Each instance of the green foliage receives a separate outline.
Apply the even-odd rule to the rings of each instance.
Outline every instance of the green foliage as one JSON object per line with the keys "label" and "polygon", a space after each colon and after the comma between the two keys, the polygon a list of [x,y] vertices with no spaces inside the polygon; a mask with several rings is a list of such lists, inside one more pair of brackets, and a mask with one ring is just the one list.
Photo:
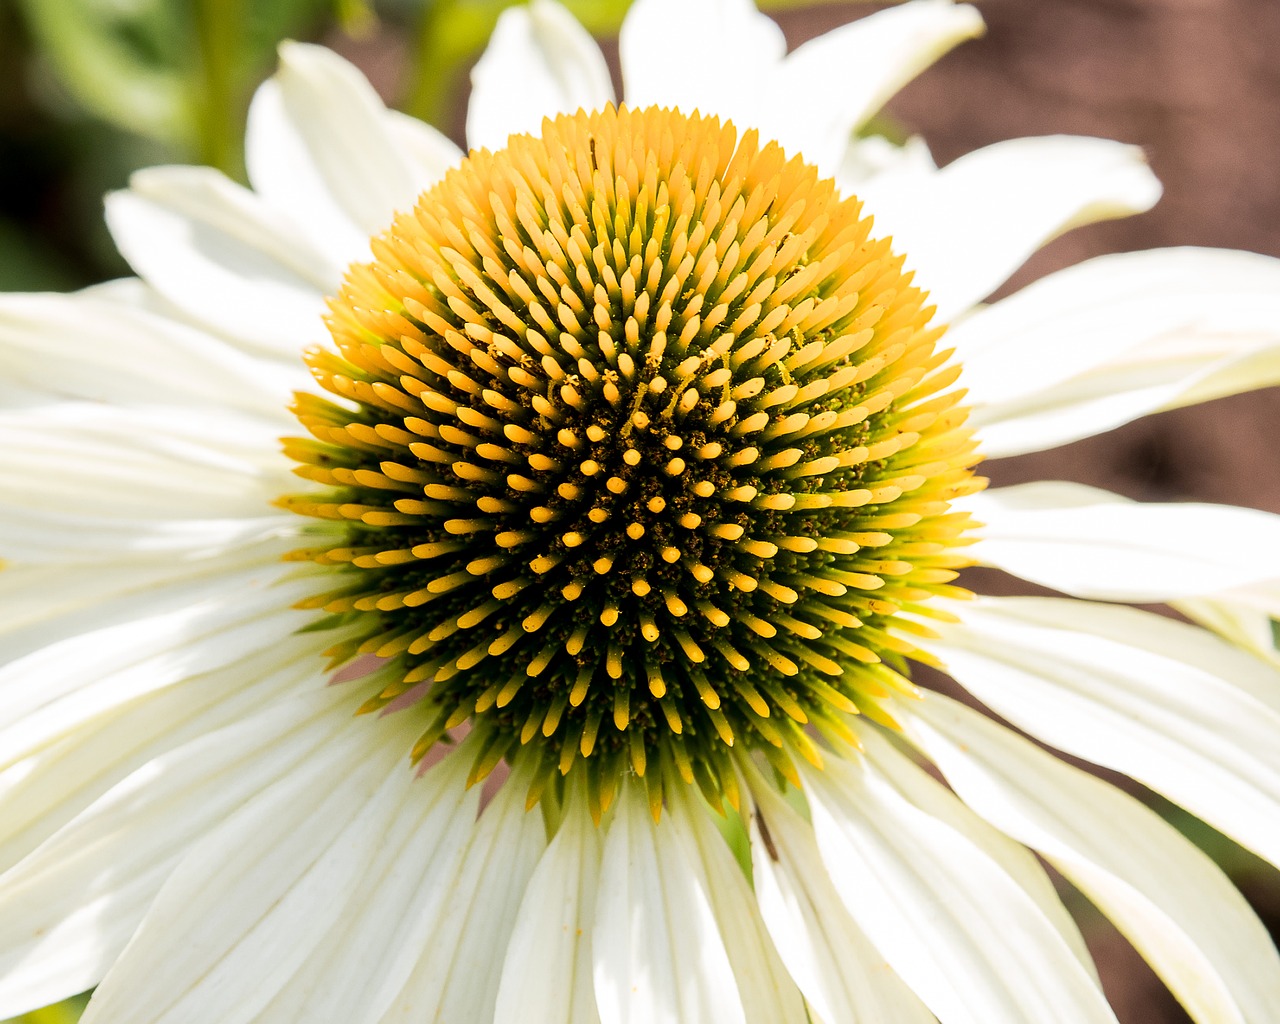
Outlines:
{"label": "green foliage", "polygon": [[45,1008],[31,1012],[11,1021],[0,1022],[0,1024],[77,1024],[88,1000],[88,993]]}
{"label": "green foliage", "polygon": [[[196,0],[181,5],[167,0],[21,0],[21,8],[43,63],[80,107],[113,125],[164,144],[181,158],[197,158],[230,171],[238,169],[244,107],[251,89],[270,68],[278,41],[291,35],[312,33],[331,0],[273,0],[269,3],[245,3],[241,0]],[[343,3],[349,17],[357,17],[359,4]]]}

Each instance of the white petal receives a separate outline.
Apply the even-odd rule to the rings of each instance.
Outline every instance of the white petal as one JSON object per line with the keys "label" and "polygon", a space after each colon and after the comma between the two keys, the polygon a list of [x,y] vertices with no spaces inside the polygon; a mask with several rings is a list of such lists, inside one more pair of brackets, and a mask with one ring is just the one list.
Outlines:
{"label": "white petal", "polygon": [[529,881],[504,958],[493,1024],[599,1024],[593,987],[590,934],[601,861],[600,831],[589,816],[583,794],[576,789],[570,793],[559,828]]}
{"label": "white petal", "polygon": [[323,296],[340,285],[340,267],[312,258],[297,233],[259,198],[208,167],[160,167],[134,173],[128,190],[110,194],[106,202],[107,222],[117,246],[134,270],[162,295],[198,321],[267,352],[300,353],[306,345],[325,339]]}
{"label": "white petal", "polygon": [[[198,839],[278,779],[285,779],[281,792],[289,795],[325,764],[338,733],[350,727],[349,697],[317,685],[311,691],[165,754],[133,772],[21,863],[0,877],[0,1012],[6,1017],[68,997],[97,983],[120,953],[175,864]],[[173,951],[177,936],[161,937]],[[226,900],[226,892],[210,892],[209,898]]]}
{"label": "white petal", "polygon": [[826,177],[839,171],[855,130],[876,113],[893,94],[954,45],[983,32],[983,20],[975,7],[946,0],[923,0],[872,14],[804,43],[782,61],[768,86],[759,123],[765,137],[780,142],[790,155],[800,153]]}
{"label": "white petal", "polygon": [[[1229,593],[1210,599],[1195,599],[1173,603],[1175,609],[1194,621],[1213,630],[1232,642],[1280,668],[1280,624],[1266,613],[1239,603]],[[1280,606],[1280,582],[1269,588],[1276,593],[1268,605]]]}
{"label": "white petal", "polygon": [[1176,362],[1240,337],[1245,348],[1277,336],[1276,320],[1280,317],[1280,260],[1241,251],[1175,248],[1099,256],[1049,275],[953,326],[946,337],[964,365],[970,400],[982,406],[1014,402],[1077,376],[1128,363],[1134,352],[1149,349]]}
{"label": "white petal", "polygon": [[1096,981],[1096,969],[1079,928],[1062,903],[1052,882],[1036,858],[1024,847],[1010,840],[973,813],[955,796],[885,738],[876,726],[856,719],[853,726],[862,744],[865,760],[907,800],[928,815],[958,832],[989,858],[1033,901],[1043,917],[1053,926],[1081,966]]}
{"label": "white petal", "polygon": [[0,415],[0,521],[5,525],[0,555],[31,562],[89,558],[118,559],[124,551],[167,550],[194,552],[297,531],[298,517],[272,507],[275,497],[296,487],[276,438],[277,425],[241,417],[231,411],[126,409],[93,403],[64,403]]}
{"label": "white petal", "polygon": [[279,569],[279,563],[290,546],[277,539],[257,546],[218,553],[208,558],[179,559],[165,554],[151,558],[138,557],[70,564],[6,564],[0,575],[0,662],[9,662],[78,634],[127,623],[135,618],[172,610],[173,604],[187,602],[208,583],[226,575],[250,569]]}
{"label": "white petal", "polygon": [[810,826],[774,791],[771,784],[754,778],[752,788],[757,808],[751,822],[754,889],[765,921],[790,972],[819,1018],[826,1024],[857,1024],[864,1021],[891,1021],[895,1024],[933,1024],[935,1018],[878,953],[844,907],[823,864]]}
{"label": "white petal", "polygon": [[946,338],[956,349],[987,455],[999,457],[1041,450],[1104,431],[1151,412],[1280,382],[1280,260],[1245,252],[1186,248],[1102,256],[1051,275],[955,325]]}
{"label": "white petal", "polygon": [[[45,646],[0,668],[0,766],[7,766],[73,729],[132,700],[201,673],[211,671],[278,643],[313,620],[315,615],[291,609],[291,605],[311,590],[305,581],[280,582],[288,567],[270,566],[224,573],[208,580],[186,581],[100,611],[98,621],[87,615],[84,631]],[[328,645],[323,638],[314,638],[317,652]],[[130,603],[142,614],[130,616]]]}
{"label": "white petal", "polygon": [[168,554],[172,556],[201,558],[237,548],[256,546],[267,540],[295,534],[297,525],[281,515],[245,518],[151,520],[122,518],[103,520],[73,513],[45,512],[0,508],[0,520],[4,522],[6,544],[3,553],[45,563],[97,561],[122,554]]}
{"label": "white petal", "polygon": [[318,947],[272,1002],[254,1018],[264,1024],[286,1021],[340,1021],[344,1024],[375,1024],[395,998],[425,947],[447,942],[435,929],[442,904],[450,897],[450,886],[475,827],[480,790],[465,786],[469,757],[454,753],[416,782],[399,814],[392,820],[384,842],[349,901],[348,909],[334,923]]}
{"label": "white petal", "polygon": [[0,871],[9,868],[127,775],[159,755],[243,717],[305,681],[314,683],[319,667],[313,638],[294,636],[210,672],[195,675],[77,724],[51,743],[34,748],[0,771]]}
{"label": "white petal", "polygon": [[905,254],[907,268],[917,270],[916,284],[929,291],[940,321],[950,321],[994,292],[1038,247],[1075,226],[1146,211],[1159,199],[1160,187],[1137,148],[1101,139],[1061,136],[1008,140],[974,151],[930,176],[881,176],[863,186],[860,195],[875,218],[876,234],[893,236],[895,251]]}
{"label": "white petal", "polygon": [[370,85],[356,68],[324,47],[286,42],[280,46],[281,69],[258,90],[250,107],[246,140],[246,163],[252,187],[275,208],[288,214],[330,261],[343,265],[352,260],[369,258],[368,238],[389,226],[396,212],[411,209],[419,194],[436,180],[439,168],[437,161],[422,162],[421,146],[403,147],[402,121],[390,115]]}
{"label": "white petal", "polygon": [[0,355],[8,380],[45,395],[133,406],[168,405],[190,408],[229,407],[288,422],[286,410],[292,388],[305,382],[300,374],[284,374],[274,360],[259,359],[239,351],[219,339],[174,320],[118,300],[117,292],[99,287],[72,294],[7,294],[0,297]]}
{"label": "white petal", "polygon": [[542,119],[564,113],[599,110],[613,101],[613,91],[606,61],[589,33],[555,0],[534,0],[528,5],[507,8],[499,17],[487,47],[471,72],[472,92],[468,106],[466,130],[469,147],[496,150],[505,147],[510,134],[539,133]]}
{"label": "white petal", "polygon": [[679,820],[677,833],[682,839],[690,867],[694,869],[709,896],[714,915],[736,981],[747,1024],[808,1024],[809,1020],[801,993],[783,962],[756,907],[750,883],[718,828],[711,819],[711,811],[696,792],[687,786],[677,790],[668,803],[668,813]]}
{"label": "white petal", "polygon": [[854,140],[847,148],[840,168],[836,175],[837,181],[846,193],[860,195],[865,185],[882,174],[901,176],[913,175],[923,180],[936,173],[937,167],[925,141],[919,136],[910,137],[901,145],[891,142],[883,136],[874,135]]}
{"label": "white petal", "polygon": [[1041,853],[1103,911],[1133,943],[1198,1022],[1216,1024],[1230,1021],[1266,1024],[1280,1003],[1280,959],[1262,923],[1219,868],[1156,814],[1125,793],[1061,761],[981,715],[939,694],[905,709],[909,730],[968,804],[1003,831]]}
{"label": "white petal", "polygon": [[990,490],[963,499],[963,508],[985,524],[971,553],[982,563],[1074,596],[1101,600],[1155,603],[1232,591],[1240,601],[1254,600],[1259,608],[1280,616],[1275,590],[1264,585],[1280,576],[1275,554],[1280,551],[1280,516],[1252,509],[1196,503],[1136,503],[1097,488],[1071,483],[1045,481]]}
{"label": "white petal", "polygon": [[674,107],[686,114],[697,112],[733,119],[740,130],[753,127],[759,119],[759,95],[786,51],[785,38],[776,24],[757,11],[751,0],[635,0],[620,29],[619,48],[626,102],[634,108],[652,105]]}
{"label": "white petal", "polygon": [[459,164],[464,155],[457,145],[437,129],[432,126],[393,109],[387,109],[385,113],[387,126],[398,149],[413,168],[412,176],[421,192],[444,177],[447,171]]}
{"label": "white petal", "polygon": [[1048,598],[989,599],[964,606],[962,624],[942,627],[943,641],[930,647],[943,658],[947,670],[971,693],[1013,724],[1061,750],[1124,773],[1168,797],[1271,862],[1280,864],[1280,744],[1280,674],[1271,666],[1200,629],[1133,609]]}
{"label": "white petal", "polygon": [[992,859],[960,833],[907,801],[878,773],[863,764],[855,766],[830,756],[823,771],[803,770],[818,845],[835,886],[847,908],[896,971],[944,1024],[989,1024],[993,1021],[1030,1021],[1067,1024],[1116,1020],[1098,988],[1065,942],[1023,890]]}
{"label": "white petal", "polygon": [[606,837],[593,931],[594,985],[601,1024],[677,1024],[688,1021],[745,1024],[746,1018],[707,892],[686,858],[679,822],[667,815],[656,825],[650,816],[642,785],[625,782]]}
{"label": "white petal", "polygon": [[537,864],[546,847],[545,828],[539,811],[525,811],[526,780],[516,771],[482,814],[456,872],[450,877],[432,881],[447,894],[439,911],[430,919],[432,926],[421,944],[421,957],[405,985],[381,1020],[383,1024],[415,1024],[420,1021],[487,1021],[492,1020],[503,962],[501,954],[510,941],[520,906]]}
{"label": "white petal", "polygon": [[[0,636],[45,622],[60,615],[172,580],[190,568],[165,556],[157,559],[128,559],[90,565],[78,564],[31,565],[6,563],[0,573]],[[76,626],[68,626],[66,633],[78,632]]]}
{"label": "white petal", "polygon": [[322,752],[274,777],[280,780],[227,818],[181,860],[159,893],[129,945],[101,983],[85,1015],[85,1024],[104,1021],[229,1024],[248,1021],[275,995],[344,912],[365,871],[410,800],[413,775],[407,756],[414,723],[390,717],[379,721],[354,721],[343,707],[342,726]]}

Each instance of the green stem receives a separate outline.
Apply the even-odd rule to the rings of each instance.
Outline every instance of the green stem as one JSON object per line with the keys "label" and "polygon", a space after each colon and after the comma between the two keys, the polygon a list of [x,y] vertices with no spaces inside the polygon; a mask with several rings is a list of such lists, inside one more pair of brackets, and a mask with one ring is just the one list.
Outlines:
{"label": "green stem", "polygon": [[196,94],[194,101],[201,161],[234,176],[240,172],[239,138],[240,134],[240,112],[236,87],[236,68],[237,32],[243,13],[241,0],[195,0],[196,26],[201,72],[195,79]]}
{"label": "green stem", "polygon": [[[466,55],[465,51],[458,53],[452,61],[445,59],[446,51],[456,47],[458,41],[451,15],[458,7],[457,0],[424,0],[418,31],[414,68],[414,78],[404,104],[405,112],[438,127],[444,127],[457,84],[455,80]],[[496,23],[497,11],[492,16]]]}

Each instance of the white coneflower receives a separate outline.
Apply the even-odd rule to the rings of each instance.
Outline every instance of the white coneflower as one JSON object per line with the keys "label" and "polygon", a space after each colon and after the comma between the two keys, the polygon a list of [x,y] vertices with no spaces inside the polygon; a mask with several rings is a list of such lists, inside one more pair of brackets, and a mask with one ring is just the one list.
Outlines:
{"label": "white coneflower", "polygon": [[[620,40],[627,102],[617,106],[596,46],[559,6],[543,0],[506,13],[476,71],[465,158],[429,128],[383,109],[358,73],[327,51],[293,45],[251,108],[247,191],[202,168],[154,168],[108,202],[111,230],[140,277],[69,296],[9,296],[0,301],[0,351],[10,369],[0,423],[4,571],[0,575],[0,1017],[98,985],[86,1022],[751,1022],[1081,1022],[1114,1020],[1077,930],[1030,847],[1110,915],[1198,1022],[1263,1024],[1280,1001],[1280,959],[1260,923],[1213,863],[1138,802],[970,709],[911,682],[912,662],[941,666],[985,705],[1053,747],[1130,775],[1280,863],[1280,670],[1266,626],[1280,611],[1280,521],[1262,512],[1205,505],[1142,505],[1065,482],[981,491],[977,457],[1041,450],[1155,411],[1280,379],[1280,263],[1248,254],[1183,249],[1103,258],[1051,277],[985,309],[977,306],[1039,243],[1074,224],[1149,207],[1159,190],[1136,150],[1099,140],[1058,138],[999,144],[937,171],[923,149],[849,140],[886,97],[941,50],[981,28],[972,8],[924,0],[858,21],[786,55],[779,32],[745,3],[637,2]],[[960,566],[993,565],[1076,598],[974,599],[951,582]],[[1118,605],[1168,601],[1209,630]]]}

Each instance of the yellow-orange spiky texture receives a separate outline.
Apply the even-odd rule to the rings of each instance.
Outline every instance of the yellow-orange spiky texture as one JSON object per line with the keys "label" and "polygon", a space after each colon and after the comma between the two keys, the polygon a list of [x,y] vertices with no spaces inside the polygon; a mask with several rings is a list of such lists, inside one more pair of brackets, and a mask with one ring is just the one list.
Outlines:
{"label": "yellow-orange spiky texture", "polygon": [[428,714],[418,753],[467,719],[482,733],[475,778],[523,747],[537,761],[533,797],[553,774],[586,765],[595,807],[607,806],[618,775],[629,768],[652,779],[656,802],[665,778],[695,779],[714,800],[733,795],[729,746],[759,748],[786,774],[791,752],[821,760],[806,724],[847,734],[842,715],[878,712],[876,697],[910,685],[895,670],[913,651],[894,615],[950,587],[968,523],[947,501],[976,488],[974,447],[923,297],[858,206],[804,163],[718,120],[660,109],[608,110],[545,121],[542,137],[516,136],[502,152],[476,151],[373,242],[374,262],[354,268],[330,310],[336,350],[308,356],[317,381],[340,401],[300,394],[295,411],[313,438],[287,442],[300,474],[321,486],[285,504],[334,524],[303,556],[333,567],[332,586],[312,603],[365,626],[335,657],[372,653],[390,660],[388,685],[367,711],[416,692]]}

